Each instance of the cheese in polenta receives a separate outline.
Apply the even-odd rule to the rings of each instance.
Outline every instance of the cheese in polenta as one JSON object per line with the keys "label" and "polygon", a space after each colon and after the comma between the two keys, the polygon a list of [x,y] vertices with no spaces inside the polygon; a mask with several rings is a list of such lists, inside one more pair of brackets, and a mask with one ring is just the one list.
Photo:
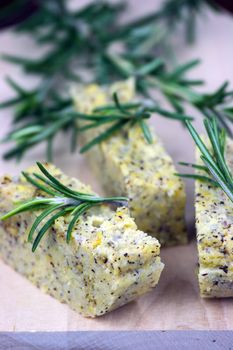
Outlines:
{"label": "cheese in polenta", "polygon": [[[88,317],[100,316],[129,302],[138,296],[152,289],[158,282],[164,265],[160,260],[160,244],[156,239],[137,229],[135,222],[129,215],[127,207],[116,207],[108,205],[102,205],[91,208],[80,217],[73,230],[70,243],[66,244],[66,234],[70,218],[68,214],[57,219],[41,241],[35,252],[31,252],[31,244],[27,239],[29,229],[40,213],[39,211],[24,212],[14,216],[0,223],[0,257],[17,271],[28,278],[35,285],[61,302],[66,303],[73,309]],[[38,189],[26,181],[23,177],[15,178],[4,176],[0,182],[0,210],[1,214],[8,212],[14,208],[14,203],[28,200],[38,196]],[[47,170],[57,179],[69,188],[86,193],[92,193],[91,189],[80,182],[76,179],[67,177],[58,169],[52,165],[46,164]],[[32,167],[26,172],[31,173],[36,169]]]}
{"label": "cheese in polenta", "polygon": [[[171,158],[167,153],[160,141],[158,137],[154,134],[152,144],[148,144],[145,139],[139,126],[135,125],[123,129],[91,149],[86,153],[91,165],[98,177],[107,193],[112,195],[119,194],[127,196],[130,200],[129,205],[130,211],[140,229],[158,238],[161,244],[165,245],[181,244],[187,241],[184,219],[185,207],[185,195],[184,186],[182,180],[174,175],[176,171]],[[113,93],[117,93],[119,100],[123,103],[131,101],[135,98],[135,83],[133,78],[126,81],[116,83],[107,88],[96,85],[80,86],[74,88],[72,92],[76,107],[79,112],[90,113],[96,108],[110,103]],[[84,144],[91,140],[104,130],[104,126],[103,127],[90,129],[82,133],[81,137]]]}

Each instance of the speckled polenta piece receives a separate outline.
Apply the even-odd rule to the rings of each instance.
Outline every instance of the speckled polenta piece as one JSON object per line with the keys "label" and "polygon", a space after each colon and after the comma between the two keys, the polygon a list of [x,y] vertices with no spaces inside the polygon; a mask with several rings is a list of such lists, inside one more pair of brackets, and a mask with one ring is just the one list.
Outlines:
{"label": "speckled polenta piece", "polygon": [[[73,233],[71,242],[67,245],[65,237],[70,216],[59,218],[42,240],[35,253],[31,253],[31,244],[27,242],[27,234],[32,222],[39,213],[23,213],[0,223],[0,255],[4,261],[26,277],[44,291],[61,301],[68,304],[73,309],[89,317],[93,317],[102,315],[129,302],[138,296],[150,290],[157,284],[163,267],[159,257],[160,246],[157,240],[138,230],[134,221],[129,215],[127,208],[123,207],[117,209],[109,206],[94,207],[82,216]],[[14,179],[10,177],[3,177],[0,184],[0,212],[4,213],[11,210],[15,201],[25,200],[42,194],[23,179]],[[46,165],[50,172],[68,186],[91,194],[90,188],[84,185],[77,180],[66,176],[59,170],[51,165]]]}
{"label": "speckled polenta piece", "polygon": [[[161,244],[171,245],[185,243],[187,239],[184,220],[185,198],[184,186],[182,180],[174,175],[176,171],[171,158],[167,153],[156,135],[153,136],[153,144],[147,144],[139,127],[135,126],[123,130],[90,150],[86,153],[89,159],[91,165],[101,182],[105,190],[109,194],[122,194],[130,197],[130,206],[131,215],[134,217],[139,228],[158,238]],[[117,92],[121,102],[125,102],[132,101],[135,95],[134,80],[130,79],[124,82],[120,82],[112,85],[109,89],[95,85],[91,85],[84,87],[76,87],[72,92],[76,107],[80,112],[90,113],[97,107],[103,106],[111,101],[113,92]],[[88,142],[102,130],[102,126],[101,129],[94,129],[86,131],[82,137],[83,144]]]}
{"label": "speckled polenta piece", "polygon": [[[195,189],[196,195],[195,207],[196,209],[196,219],[197,239],[199,258],[199,280],[201,297],[233,297],[233,204],[221,189],[212,186],[208,183],[196,181]],[[233,170],[233,142],[227,139],[226,158],[231,170]],[[197,151],[197,161],[200,162],[199,153]]]}

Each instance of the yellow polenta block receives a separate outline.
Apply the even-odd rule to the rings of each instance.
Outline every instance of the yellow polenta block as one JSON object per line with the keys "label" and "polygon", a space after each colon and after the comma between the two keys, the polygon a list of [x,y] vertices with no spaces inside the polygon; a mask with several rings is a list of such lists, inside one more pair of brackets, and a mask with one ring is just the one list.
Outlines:
{"label": "yellow polenta block", "polygon": [[[181,244],[187,241],[184,218],[185,214],[185,195],[184,186],[182,180],[174,175],[176,171],[171,158],[166,151],[157,136],[153,133],[153,144],[147,144],[141,130],[138,126],[132,126],[129,128],[125,128],[93,148],[86,153],[92,167],[108,195],[121,194],[126,195],[130,200],[129,205],[132,217],[133,215],[139,228],[158,238],[161,244],[165,245]],[[134,79],[129,79],[125,81],[116,83],[108,87],[102,87],[94,84],[86,86],[78,86],[73,89],[72,93],[76,108],[79,112],[90,113],[96,108],[108,104],[112,101],[112,96],[115,91],[122,103],[133,101],[135,97],[135,84]],[[95,137],[107,127],[101,127],[85,131],[82,135],[82,141],[84,145]]]}
{"label": "yellow polenta block", "polygon": [[[223,191],[219,188],[214,187],[209,183],[197,180],[195,187],[196,197],[195,201],[196,217],[197,241],[199,257],[199,273],[198,273],[201,295],[204,297],[233,297],[233,204]],[[233,170],[233,142],[228,139],[226,150],[226,159],[231,170]],[[199,151],[197,152],[197,162],[201,163]]]}
{"label": "yellow polenta block", "polygon": [[[129,215],[127,207],[116,208],[106,205],[100,205],[92,208],[81,216],[74,229],[70,243],[66,244],[66,234],[70,218],[69,215],[57,219],[52,227],[43,238],[34,254],[31,250],[31,244],[27,240],[28,232],[33,222],[40,212],[25,212],[0,223],[0,257],[7,263],[37,286],[60,301],[67,304],[73,309],[88,317],[100,316],[129,302],[142,294],[151,290],[158,282],[164,265],[160,260],[160,244],[156,239],[137,229],[135,222]],[[27,200],[37,196],[41,196],[41,192],[21,178],[15,179],[8,176],[1,179],[0,186],[0,213],[3,214],[11,210],[16,202]],[[91,189],[77,180],[64,175],[60,170],[47,163],[46,167],[50,173],[67,186],[80,192],[92,193]],[[35,172],[36,168],[30,168],[28,172]]]}

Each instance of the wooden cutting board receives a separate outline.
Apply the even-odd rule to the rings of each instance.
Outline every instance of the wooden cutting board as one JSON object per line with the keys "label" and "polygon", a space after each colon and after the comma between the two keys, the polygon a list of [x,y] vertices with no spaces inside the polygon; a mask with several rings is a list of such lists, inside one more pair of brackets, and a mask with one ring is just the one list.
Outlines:
{"label": "wooden cutting board", "polygon": [[225,329],[232,329],[233,323],[233,300],[202,300],[199,296],[197,280],[195,272],[197,263],[195,242],[184,247],[171,248],[163,249],[162,258],[166,266],[164,270],[158,287],[150,293],[141,297],[136,301],[129,304],[98,319],[86,319],[51,297],[43,293],[5,264],[0,263],[0,279],[1,283],[0,296],[0,331],[23,331],[27,330],[48,331],[103,330],[175,330]]}
{"label": "wooden cutting board", "polygon": [[[233,299],[217,300],[200,300],[196,275],[197,263],[196,245],[194,239],[188,246],[162,249],[162,259],[165,264],[165,268],[158,286],[154,291],[125,306],[98,319],[86,319],[71,310],[65,305],[40,291],[24,278],[0,261],[0,331],[26,331],[30,330],[45,331],[90,330],[165,329],[233,329]],[[233,82],[233,68],[232,64],[233,46],[228,44],[232,41],[233,21],[226,16],[209,15],[208,20],[202,21],[199,27],[198,43],[193,47],[183,49],[178,46],[179,55],[178,59],[182,62],[192,58],[201,57],[204,61],[203,65],[196,69],[195,78],[204,78],[208,80],[208,88],[213,89],[227,79]],[[189,136],[179,123],[169,121],[155,116],[152,122],[175,162],[182,160],[187,161],[193,161],[193,146]],[[83,181],[92,185],[95,191],[102,192],[89,170],[84,158],[77,154],[69,155],[67,136],[61,135],[57,141],[55,164],[68,174],[79,177]],[[35,55],[35,49],[28,39],[17,40],[13,34],[6,32],[0,34],[0,51],[21,54],[25,52],[31,52]],[[23,169],[37,160],[43,160],[44,148],[40,147],[35,149],[19,164],[0,160],[0,171],[1,175],[5,173],[17,174]],[[18,69],[0,61],[0,101],[11,96],[11,92],[4,82],[4,74],[12,75],[16,80],[21,81],[30,88],[35,82],[31,80],[25,80],[22,74]],[[194,231],[193,218],[193,188],[192,183],[187,183],[188,204],[187,209],[187,220],[190,231]],[[1,118],[0,139],[9,129],[11,111],[1,111]],[[160,1],[145,0],[143,4],[143,10],[148,10],[152,5],[157,7]],[[134,8],[132,15],[141,11],[141,5]],[[0,156],[6,151],[6,146],[0,145]],[[201,126],[201,118],[198,118],[197,125]]]}

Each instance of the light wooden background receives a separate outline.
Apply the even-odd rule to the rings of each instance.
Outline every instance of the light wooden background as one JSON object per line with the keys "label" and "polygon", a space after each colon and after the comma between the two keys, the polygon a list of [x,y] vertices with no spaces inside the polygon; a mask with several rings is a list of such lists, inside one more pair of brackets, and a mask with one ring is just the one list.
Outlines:
{"label": "light wooden background", "polygon": [[[83,318],[54,299],[44,294],[26,280],[0,261],[0,331],[51,330],[55,331],[74,330],[164,329],[233,329],[233,300],[202,300],[199,296],[196,274],[197,264],[197,255],[195,241],[184,247],[162,249],[162,259],[166,266],[163,272],[159,285],[153,292],[140,298],[136,301],[101,318],[93,320]],[[233,67],[232,63],[233,51],[232,39],[233,33],[233,19],[226,15],[215,15],[208,13],[200,22],[198,28],[198,41],[193,47],[185,47],[180,37],[177,43],[178,60],[182,63],[191,58],[201,57],[203,61],[202,65],[195,70],[195,78],[205,78],[208,82],[206,90],[215,88],[225,80],[233,81]],[[193,145],[188,135],[178,123],[165,120],[155,116],[152,122],[155,126],[165,145],[175,161],[193,159]],[[90,172],[83,157],[77,154],[70,156],[65,136],[60,136],[57,141],[55,164],[70,175],[78,177],[85,182],[92,184],[95,190],[101,192],[101,190]],[[0,33],[0,52],[28,54],[34,56],[38,53],[28,38],[17,38],[11,33],[6,31]],[[0,61],[0,101],[11,96],[11,91],[4,81],[5,74],[10,75],[30,88],[36,81],[25,79],[22,73],[15,67]],[[0,160],[0,174],[11,173],[16,174],[36,160],[43,160],[43,147],[39,147],[31,152],[20,164]],[[146,0],[142,2],[131,0],[131,17],[158,7],[161,1]],[[190,231],[193,231],[193,191],[192,184],[188,182],[187,187],[188,200],[187,209],[187,219]],[[1,111],[0,116],[1,120],[0,137],[4,135],[9,128],[11,111]],[[0,152],[1,156],[6,149],[6,145],[0,145]],[[80,4],[86,2],[72,0],[72,5]],[[201,129],[201,118],[199,117],[196,123]]]}

